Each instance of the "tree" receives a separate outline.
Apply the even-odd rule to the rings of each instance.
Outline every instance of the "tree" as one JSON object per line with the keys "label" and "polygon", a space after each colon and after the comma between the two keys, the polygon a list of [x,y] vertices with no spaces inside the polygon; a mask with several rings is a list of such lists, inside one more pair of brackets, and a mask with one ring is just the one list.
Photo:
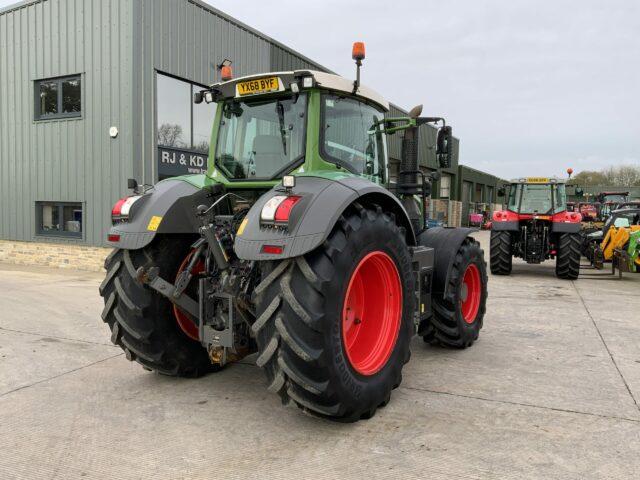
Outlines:
{"label": "tree", "polygon": [[599,171],[583,171],[575,175],[573,179],[576,184],[584,186],[616,186],[623,187],[640,186],[640,166],[632,165],[621,165],[619,166],[612,166]]}
{"label": "tree", "polygon": [[185,145],[182,139],[182,135],[183,131],[181,126],[177,124],[173,124],[163,123],[158,129],[157,138],[158,136],[158,145],[166,146],[171,147],[184,147]]}
{"label": "tree", "polygon": [[629,165],[621,165],[621,166],[613,168],[610,175],[611,175],[612,184],[627,187],[640,185],[640,167]]}
{"label": "tree", "polygon": [[573,177],[573,183],[584,186],[589,186],[604,185],[608,183],[607,177],[602,172],[592,171],[582,171]]}

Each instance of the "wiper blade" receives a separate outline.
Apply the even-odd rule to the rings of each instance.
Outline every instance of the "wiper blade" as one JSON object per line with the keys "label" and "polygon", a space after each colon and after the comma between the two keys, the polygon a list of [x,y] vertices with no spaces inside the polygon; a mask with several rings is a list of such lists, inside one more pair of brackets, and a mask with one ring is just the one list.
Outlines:
{"label": "wiper blade", "polygon": [[279,124],[283,148],[284,155],[287,155],[286,146],[286,134],[284,114],[284,107],[280,101],[276,101],[276,108],[278,116]]}

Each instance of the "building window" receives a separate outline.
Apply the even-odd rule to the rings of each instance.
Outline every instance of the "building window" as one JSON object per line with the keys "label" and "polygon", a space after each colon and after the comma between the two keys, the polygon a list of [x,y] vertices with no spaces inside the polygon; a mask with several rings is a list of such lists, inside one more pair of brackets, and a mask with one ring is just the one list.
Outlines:
{"label": "building window", "polygon": [[490,186],[487,186],[487,194],[486,203],[494,203],[494,187]]}
{"label": "building window", "polygon": [[80,75],[40,80],[35,82],[35,112],[34,116],[35,120],[44,120],[66,118],[80,117],[82,112],[81,103],[81,79]]}
{"label": "building window", "polygon": [[478,203],[484,202],[483,201],[483,194],[482,196],[483,190],[483,185],[481,184],[476,184],[474,201]]}
{"label": "building window", "polygon": [[198,104],[193,104],[193,93],[202,90],[204,86],[158,73],[157,78],[157,140],[158,146],[168,147],[176,149],[187,150],[208,154],[211,130],[215,114],[216,105],[204,103]]}
{"label": "building window", "polygon": [[440,198],[450,198],[451,182],[451,176],[446,174],[442,174],[440,181]]}
{"label": "building window", "polygon": [[59,202],[36,202],[36,231],[38,235],[74,237],[81,238],[83,225],[83,211],[82,204],[77,203]]}

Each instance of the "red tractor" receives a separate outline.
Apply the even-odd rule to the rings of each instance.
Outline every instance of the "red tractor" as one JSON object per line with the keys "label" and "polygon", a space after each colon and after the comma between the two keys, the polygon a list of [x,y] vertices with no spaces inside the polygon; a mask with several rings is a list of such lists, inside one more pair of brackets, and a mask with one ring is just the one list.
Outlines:
{"label": "red tractor", "polygon": [[579,275],[581,252],[581,214],[577,212],[568,212],[564,179],[532,177],[514,180],[507,186],[497,193],[503,196],[508,195],[506,209],[494,212],[491,230],[490,257],[491,273],[498,275],[510,275],[512,268],[512,257],[516,256],[531,264],[538,264],[547,259],[556,259],[556,276],[565,279],[576,279]]}

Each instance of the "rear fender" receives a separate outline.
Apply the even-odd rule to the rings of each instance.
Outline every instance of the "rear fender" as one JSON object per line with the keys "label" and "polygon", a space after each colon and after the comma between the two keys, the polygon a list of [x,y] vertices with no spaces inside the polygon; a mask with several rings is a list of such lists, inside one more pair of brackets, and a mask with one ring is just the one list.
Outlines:
{"label": "rear fender", "polygon": [[519,221],[520,219],[518,214],[512,211],[506,210],[493,211],[491,226],[491,230],[500,231],[515,231],[519,230]]}
{"label": "rear fender", "polygon": [[157,234],[190,233],[197,233],[199,227],[195,213],[195,207],[204,202],[208,192],[182,180],[165,180],[155,185],[152,191],[142,196],[131,208],[129,222],[119,223],[110,228],[108,238],[113,238],[117,235],[118,241],[107,241],[108,245],[117,248],[132,250],[142,248],[149,244]]}
{"label": "rear fender", "polygon": [[582,228],[582,214],[575,212],[570,212],[564,211],[553,215],[552,220],[552,231],[555,233],[578,233]]}
{"label": "rear fender", "polygon": [[452,268],[457,253],[465,239],[472,233],[478,230],[470,228],[437,227],[428,229],[419,235],[417,239],[419,245],[434,248],[435,254],[433,292],[442,295],[446,295]]}
{"label": "rear fender", "polygon": [[[257,261],[292,258],[312,251],[324,242],[345,210],[356,201],[365,204],[375,204],[396,216],[396,222],[405,228],[408,246],[415,245],[415,237],[406,212],[397,198],[387,190],[374,183],[359,177],[348,177],[337,180],[310,176],[296,177],[296,185],[291,191],[291,195],[299,195],[303,198],[295,205],[291,211],[287,228],[268,226],[261,224],[260,215],[263,207],[268,200],[277,195],[287,195],[282,186],[278,186],[263,195],[251,208],[245,218],[244,227],[235,238],[234,249],[236,254],[240,259]],[[265,245],[282,247],[282,254],[264,253],[261,248]]]}

